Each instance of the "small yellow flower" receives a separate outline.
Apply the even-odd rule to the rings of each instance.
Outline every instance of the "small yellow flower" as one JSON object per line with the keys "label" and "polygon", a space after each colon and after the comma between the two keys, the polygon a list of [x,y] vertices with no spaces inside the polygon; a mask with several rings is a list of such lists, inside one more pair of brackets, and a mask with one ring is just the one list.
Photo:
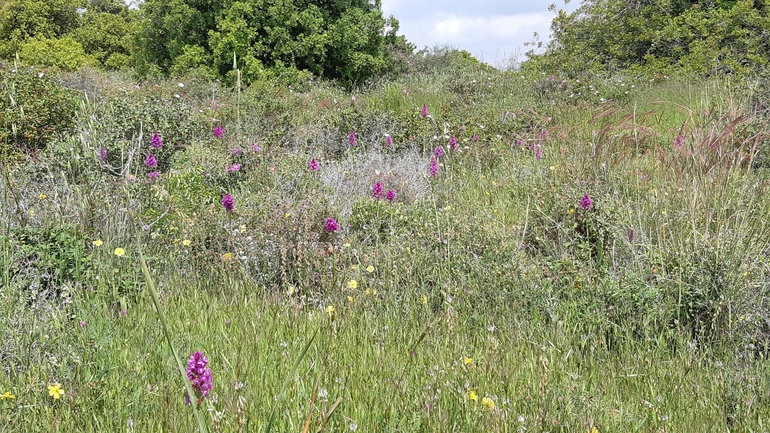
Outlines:
{"label": "small yellow flower", "polygon": [[465,366],[466,365],[473,363],[473,358],[467,357],[465,357],[463,362],[464,362]]}
{"label": "small yellow flower", "polygon": [[244,233],[246,230],[246,226],[244,225],[240,225],[239,227],[239,231],[240,233]]}
{"label": "small yellow flower", "polygon": [[588,433],[599,433],[598,427],[594,426],[589,429]]}
{"label": "small yellow flower", "polygon": [[125,254],[125,250],[122,248],[119,247],[114,250],[114,254],[119,257],[123,257]]}
{"label": "small yellow flower", "polygon": [[182,245],[186,246],[190,246],[191,245],[191,241],[189,239],[185,239],[182,241]]}
{"label": "small yellow flower", "polygon": [[478,401],[478,397],[476,392],[474,390],[470,390],[469,393],[469,399],[472,401]]}
{"label": "small yellow flower", "polygon": [[41,201],[47,198],[46,194],[41,193],[38,197]]}
{"label": "small yellow flower", "polygon": [[0,395],[0,400],[13,399],[14,399],[17,397],[13,394],[12,394],[8,391],[7,390],[4,394]]}
{"label": "small yellow flower", "polygon": [[574,214],[575,210],[574,208],[570,208],[568,211],[568,214]]}
{"label": "small yellow flower", "polygon": [[222,254],[222,260],[226,261],[230,261],[233,257],[233,254],[229,252]]}
{"label": "small yellow flower", "polygon": [[58,383],[53,383],[50,385],[48,385],[48,392],[49,396],[53,397],[54,400],[57,400],[62,397],[65,393],[60,384]]}
{"label": "small yellow flower", "polygon": [[360,266],[357,264],[352,264],[350,267],[351,270],[355,270],[359,269]]}
{"label": "small yellow flower", "polygon": [[426,305],[428,301],[428,297],[425,295],[423,295],[420,300],[423,305]]}
{"label": "small yellow flower", "polygon": [[347,296],[348,301],[352,303],[353,301],[354,303],[354,297],[352,296]]}
{"label": "small yellow flower", "polygon": [[347,288],[350,289],[356,289],[358,286],[358,284],[356,280],[350,280],[347,284]]}
{"label": "small yellow flower", "polygon": [[286,290],[287,295],[291,295],[295,293],[296,292],[296,288],[295,286],[291,286]]}
{"label": "small yellow flower", "polygon": [[98,239],[94,241],[93,240],[92,244],[97,247],[101,247],[99,246],[103,245],[103,241],[100,239]]}
{"label": "small yellow flower", "polygon": [[366,295],[370,295],[373,296],[377,294],[377,292],[376,290],[371,288],[367,288],[364,292]]}
{"label": "small yellow flower", "polygon": [[30,211],[29,209],[29,214],[30,216],[34,216],[35,215],[35,211],[31,209]]}
{"label": "small yellow flower", "polygon": [[366,269],[366,270],[368,273],[372,273],[376,270],[375,269],[372,265],[369,265]]}
{"label": "small yellow flower", "polygon": [[481,401],[482,406],[490,410],[494,408],[495,404],[494,400],[488,397],[484,397]]}
{"label": "small yellow flower", "polygon": [[325,309],[327,315],[331,318],[333,317],[336,311],[335,307],[331,305],[329,305],[328,307],[327,305],[326,311]]}

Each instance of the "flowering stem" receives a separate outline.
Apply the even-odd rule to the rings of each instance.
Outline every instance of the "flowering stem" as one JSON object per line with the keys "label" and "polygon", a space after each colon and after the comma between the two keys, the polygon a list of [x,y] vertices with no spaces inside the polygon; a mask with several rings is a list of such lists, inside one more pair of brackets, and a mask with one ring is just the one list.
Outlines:
{"label": "flowering stem", "polygon": [[199,403],[188,377],[184,366],[172,342],[167,322],[159,301],[157,290],[149,272],[144,256],[140,252],[139,258],[144,276],[155,307],[160,319],[165,338],[170,347],[179,369],[181,375],[182,375],[185,387],[198,423],[198,429],[200,433],[207,433],[207,428],[203,417],[198,407]]}

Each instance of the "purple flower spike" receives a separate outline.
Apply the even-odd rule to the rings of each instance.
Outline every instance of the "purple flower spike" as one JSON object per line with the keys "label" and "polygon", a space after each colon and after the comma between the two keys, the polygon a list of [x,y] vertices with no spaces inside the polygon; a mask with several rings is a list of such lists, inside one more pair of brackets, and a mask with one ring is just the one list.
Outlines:
{"label": "purple flower spike", "polygon": [[320,166],[316,159],[312,157],[308,164],[308,170],[310,170],[312,172],[316,172],[320,170]]}
{"label": "purple flower spike", "polygon": [[156,150],[162,149],[163,145],[163,141],[161,137],[157,131],[155,131],[151,139],[151,147]]}
{"label": "purple flower spike", "polygon": [[371,192],[371,196],[376,199],[379,200],[383,198],[384,190],[383,186],[381,182],[376,182],[372,187]]}
{"label": "purple flower spike", "polygon": [[357,141],[356,140],[356,136],[354,132],[350,132],[348,138],[349,144],[351,147],[356,146]]}
{"label": "purple flower spike", "polygon": [[393,202],[395,199],[396,195],[394,191],[392,190],[388,190],[385,195],[386,200],[389,202]]}
{"label": "purple flower spike", "polygon": [[257,144],[255,143],[250,145],[252,152],[257,153],[262,152],[262,148]]}
{"label": "purple flower spike", "polygon": [[241,168],[241,164],[237,163],[235,163],[228,166],[226,170],[228,172],[239,172]]}
{"label": "purple flower spike", "polygon": [[676,147],[677,146],[681,146],[682,145],[684,140],[684,136],[682,134],[678,134],[674,143]]}
{"label": "purple flower spike", "polygon": [[579,205],[580,210],[585,211],[589,210],[592,208],[593,204],[591,197],[587,194],[581,198]]}
{"label": "purple flower spike", "polygon": [[477,143],[479,140],[479,136],[477,133],[473,135],[472,139],[474,143]]}
{"label": "purple flower spike", "polygon": [[213,131],[213,133],[214,137],[219,139],[223,137],[225,131],[224,130],[220,125],[216,125]]}
{"label": "purple flower spike", "polygon": [[334,218],[327,218],[325,222],[325,229],[330,233],[335,233],[339,231],[339,226],[337,222]]}
{"label": "purple flower spike", "polygon": [[435,156],[431,156],[430,166],[429,173],[431,177],[437,177],[439,174],[439,165],[438,160]]}
{"label": "purple flower spike", "polygon": [[149,167],[153,168],[157,166],[157,161],[156,157],[152,154],[148,154],[145,161],[145,165]]}
{"label": "purple flower spike", "polygon": [[[201,352],[197,351],[188,359],[188,366],[186,372],[199,403],[204,398],[208,398],[213,387],[212,373],[210,368],[207,367],[209,361]],[[189,395],[186,395],[186,404],[190,404]]]}
{"label": "purple flower spike", "polygon": [[234,210],[234,199],[230,194],[223,196],[221,202],[226,211],[230,212]]}
{"label": "purple flower spike", "polygon": [[160,177],[160,172],[158,171],[154,171],[147,174],[147,178],[149,182],[153,182],[157,181]]}
{"label": "purple flower spike", "polygon": [[106,163],[108,159],[108,152],[106,148],[103,147],[99,149],[98,153],[99,157],[102,161],[102,162]]}
{"label": "purple flower spike", "polygon": [[421,115],[423,118],[427,118],[429,116],[428,109],[426,104],[423,104],[421,111]]}
{"label": "purple flower spike", "polygon": [[237,148],[233,148],[235,149],[231,149],[230,153],[232,156],[236,156],[241,153],[241,149]]}
{"label": "purple flower spike", "polygon": [[449,139],[449,148],[451,151],[455,151],[457,147],[457,141],[455,137],[453,136],[452,135]]}
{"label": "purple flower spike", "polygon": [[393,140],[391,135],[386,135],[385,139],[385,143],[387,147],[392,148],[393,146]]}
{"label": "purple flower spike", "polygon": [[444,150],[441,146],[437,146],[434,150],[434,154],[436,158],[441,158],[444,154]]}

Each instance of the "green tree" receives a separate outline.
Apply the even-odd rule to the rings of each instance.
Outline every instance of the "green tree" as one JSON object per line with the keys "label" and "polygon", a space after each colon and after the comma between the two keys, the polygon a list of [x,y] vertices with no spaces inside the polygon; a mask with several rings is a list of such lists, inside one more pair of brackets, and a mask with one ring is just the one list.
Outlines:
{"label": "green tree", "polygon": [[32,38],[40,38],[51,39],[61,37],[77,27],[79,19],[78,8],[85,7],[85,1],[81,0],[0,0],[0,57],[8,58],[14,55],[24,42]]}
{"label": "green tree", "polygon": [[356,84],[387,70],[391,63],[390,51],[395,47],[402,50],[412,50],[405,40],[396,36],[398,22],[393,18],[383,18],[380,1],[356,0],[148,0],[142,7],[142,31],[138,33],[136,64],[142,73],[156,68],[165,73],[179,74],[194,68],[208,68],[214,76],[232,80],[233,56],[237,58],[243,79],[247,82],[264,77],[294,71],[302,71],[338,80],[347,85]]}
{"label": "green tree", "polygon": [[770,19],[770,0],[723,0],[703,1],[681,0],[585,0],[574,13],[558,12],[551,25],[553,39],[543,54],[530,53],[525,67],[562,72],[578,76],[588,71],[623,69],[630,68],[647,72],[666,72],[680,70],[696,73],[729,72],[747,72],[766,66],[770,55]]}

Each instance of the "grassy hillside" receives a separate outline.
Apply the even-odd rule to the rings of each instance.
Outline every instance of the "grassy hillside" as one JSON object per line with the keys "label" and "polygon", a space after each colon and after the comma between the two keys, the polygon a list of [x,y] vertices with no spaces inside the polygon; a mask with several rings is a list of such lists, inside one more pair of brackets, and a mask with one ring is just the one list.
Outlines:
{"label": "grassy hillside", "polygon": [[78,94],[74,123],[37,152],[17,152],[6,138],[0,197],[0,309],[4,334],[0,351],[0,431],[192,431],[198,427],[172,347],[184,364],[198,350],[208,359],[214,387],[199,403],[208,431],[264,431],[273,415],[272,431],[504,432],[763,431],[770,421],[767,302],[770,234],[767,157],[770,130],[761,94],[727,80],[637,80],[619,75],[575,79],[497,71],[452,52],[438,51],[411,59],[409,74],[348,93],[325,82],[309,81],[288,86],[264,81],[242,90],[192,78],[137,84],[121,76],[82,71],[54,79]]}

